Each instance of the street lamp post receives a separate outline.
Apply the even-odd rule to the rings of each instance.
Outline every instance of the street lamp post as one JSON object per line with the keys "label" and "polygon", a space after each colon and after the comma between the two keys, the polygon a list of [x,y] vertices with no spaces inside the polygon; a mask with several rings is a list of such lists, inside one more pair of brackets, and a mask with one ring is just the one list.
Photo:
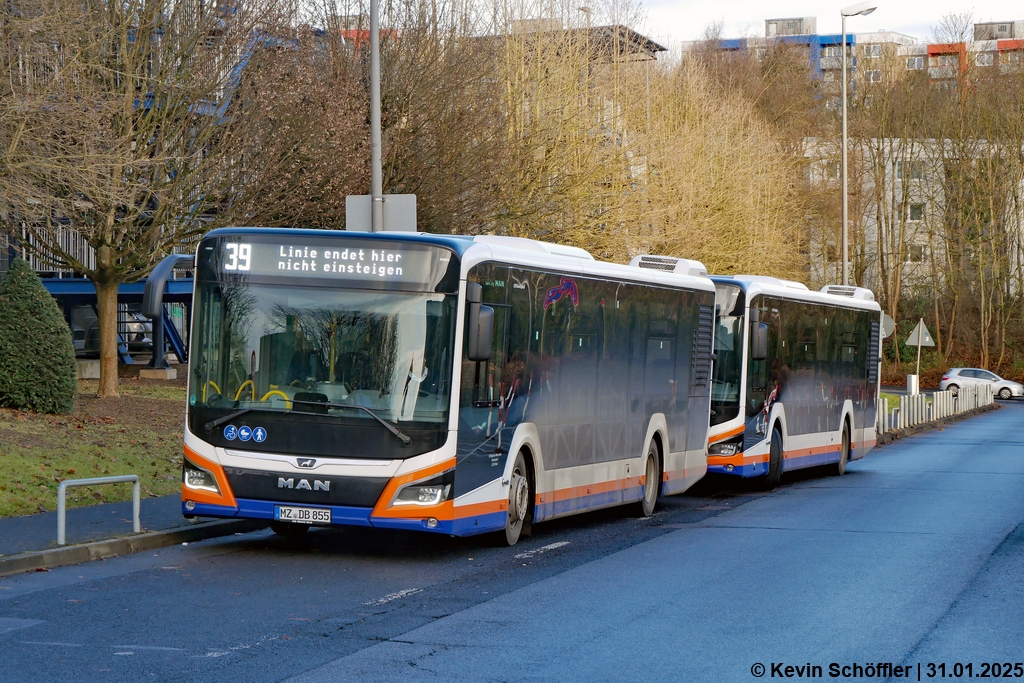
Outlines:
{"label": "street lamp post", "polygon": [[875,11],[876,7],[872,2],[866,1],[841,9],[842,33],[841,60],[842,68],[842,144],[842,166],[841,170],[842,196],[842,285],[849,285],[849,255],[848,226],[848,163],[847,140],[847,41],[846,20],[847,16],[867,15]]}
{"label": "street lamp post", "polygon": [[380,55],[379,0],[370,0],[370,116],[371,150],[371,232],[383,231],[382,163],[380,71]]}

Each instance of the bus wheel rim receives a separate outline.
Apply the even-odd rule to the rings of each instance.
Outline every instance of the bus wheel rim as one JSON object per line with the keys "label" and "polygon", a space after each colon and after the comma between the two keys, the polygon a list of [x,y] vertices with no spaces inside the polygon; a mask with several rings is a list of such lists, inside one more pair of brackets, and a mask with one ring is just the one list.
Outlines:
{"label": "bus wheel rim", "polygon": [[522,522],[525,518],[529,503],[528,496],[528,484],[525,477],[517,470],[512,474],[512,484],[510,494],[509,515],[510,521],[513,525],[517,525]]}
{"label": "bus wheel rim", "polygon": [[655,459],[653,456],[648,456],[645,475],[645,500],[650,504],[655,500],[657,488],[656,484],[657,474]]}

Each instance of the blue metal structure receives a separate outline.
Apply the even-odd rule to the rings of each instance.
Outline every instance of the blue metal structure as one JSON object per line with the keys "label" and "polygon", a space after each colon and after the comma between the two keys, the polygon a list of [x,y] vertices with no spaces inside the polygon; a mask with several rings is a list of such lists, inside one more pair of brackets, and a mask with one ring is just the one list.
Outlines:
{"label": "blue metal structure", "polygon": [[[73,309],[78,306],[91,306],[95,312],[97,301],[95,288],[88,278],[42,278],[43,285],[56,300],[70,326]],[[193,286],[193,278],[167,279],[162,302],[183,304],[190,309],[192,300]],[[167,342],[181,362],[187,362],[187,346],[174,324],[165,306],[163,306],[162,321]],[[122,284],[118,291],[118,304],[142,304],[146,285],[146,279],[133,283]],[[121,362],[128,365],[133,363],[126,344],[119,334],[118,341],[118,354]],[[154,353],[154,358],[162,354]]]}

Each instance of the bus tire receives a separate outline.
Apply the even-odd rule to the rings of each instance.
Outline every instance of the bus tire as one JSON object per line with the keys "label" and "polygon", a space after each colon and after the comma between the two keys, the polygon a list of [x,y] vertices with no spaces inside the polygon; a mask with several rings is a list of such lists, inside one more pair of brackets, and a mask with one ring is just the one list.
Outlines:
{"label": "bus tire", "polygon": [[773,427],[770,444],[769,461],[769,468],[767,473],[760,482],[759,490],[770,491],[777,487],[781,480],[783,455],[783,439],[780,431],[777,427]]}
{"label": "bus tire", "polygon": [[644,463],[644,485],[641,500],[635,504],[634,509],[636,516],[644,518],[651,516],[655,509],[660,490],[661,474],[660,452],[656,442],[652,439]]}
{"label": "bus tire", "polygon": [[533,485],[524,455],[521,451],[517,454],[510,477],[508,507],[503,539],[505,545],[514,546],[522,534],[525,526],[529,526],[530,504],[533,497]]}
{"label": "bus tire", "polygon": [[310,525],[298,524],[287,522],[271,522],[270,527],[274,533],[287,539],[298,539],[304,536],[309,531]]}
{"label": "bus tire", "polygon": [[844,420],[841,445],[840,461],[833,466],[833,473],[837,476],[845,475],[850,456],[851,441],[849,421]]}

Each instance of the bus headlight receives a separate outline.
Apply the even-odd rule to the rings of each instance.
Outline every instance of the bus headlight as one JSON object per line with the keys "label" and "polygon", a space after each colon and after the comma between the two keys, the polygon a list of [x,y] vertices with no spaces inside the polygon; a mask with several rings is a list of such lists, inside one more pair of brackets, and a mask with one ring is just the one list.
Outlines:
{"label": "bus headlight", "polygon": [[186,488],[196,490],[208,491],[220,494],[219,486],[213,473],[185,459],[183,462],[183,483]]}
{"label": "bus headlight", "polygon": [[429,506],[436,505],[449,499],[452,490],[454,478],[454,470],[450,470],[432,478],[410,483],[400,487],[391,503],[392,506],[406,505]]}
{"label": "bus headlight", "polygon": [[710,445],[708,451],[708,455],[727,456],[736,455],[742,451],[742,437],[739,439],[734,439],[727,441],[720,442]]}
{"label": "bus headlight", "polygon": [[395,500],[395,505],[404,504],[436,505],[447,499],[452,485],[446,485],[444,486],[407,486],[400,491]]}

